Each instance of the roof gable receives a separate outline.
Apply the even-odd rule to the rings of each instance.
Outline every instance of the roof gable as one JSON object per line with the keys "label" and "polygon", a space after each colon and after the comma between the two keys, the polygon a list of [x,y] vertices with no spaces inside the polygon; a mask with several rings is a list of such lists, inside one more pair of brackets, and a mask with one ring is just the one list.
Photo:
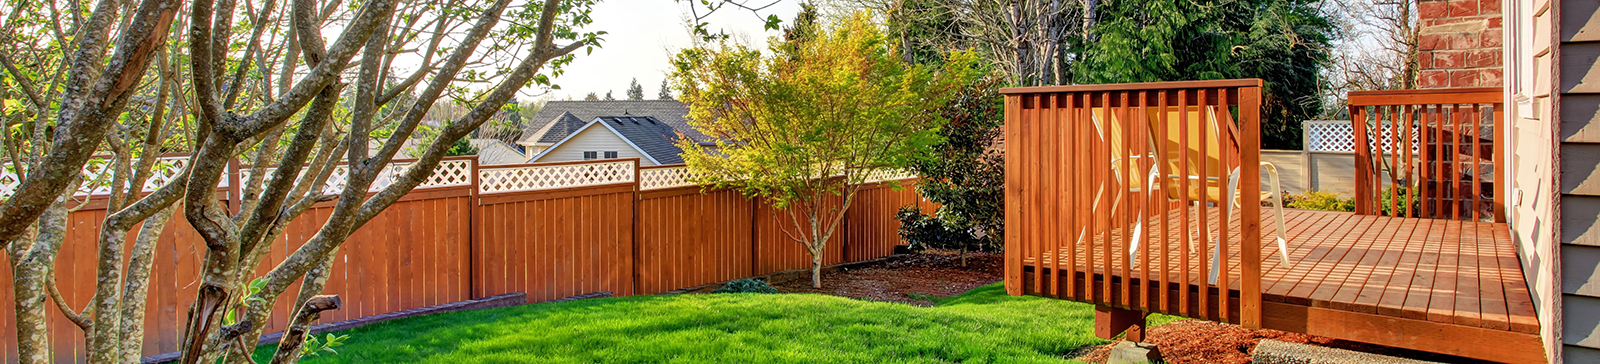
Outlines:
{"label": "roof gable", "polygon": [[[705,143],[711,139],[692,128],[688,123],[688,107],[681,102],[673,100],[612,100],[610,101],[550,101],[531,119],[535,124],[530,124],[524,128],[524,133],[517,143],[527,145],[534,145],[540,143],[555,143],[574,133],[584,125],[598,117],[607,116],[632,116],[636,117],[649,116],[698,142]],[[551,124],[562,117],[566,124]],[[574,119],[564,119],[565,114],[571,114]]]}

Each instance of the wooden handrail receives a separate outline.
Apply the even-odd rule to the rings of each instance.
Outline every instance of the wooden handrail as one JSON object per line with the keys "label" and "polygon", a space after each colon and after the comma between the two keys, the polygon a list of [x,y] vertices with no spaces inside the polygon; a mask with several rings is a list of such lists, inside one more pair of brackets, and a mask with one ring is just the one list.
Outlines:
{"label": "wooden handrail", "polygon": [[1355,134],[1356,210],[1358,214],[1505,222],[1504,203],[1498,192],[1503,186],[1503,173],[1496,173],[1504,160],[1502,148],[1497,147],[1496,141],[1502,138],[1502,94],[1500,88],[1464,88],[1412,90],[1360,91],[1349,92],[1349,109]]}
{"label": "wooden handrail", "polygon": [[1006,88],[1000,92],[1006,95],[1006,286],[1010,294],[1030,294],[1082,301],[1123,310],[1158,312],[1261,327],[1260,107],[1264,82],[1258,79]]}

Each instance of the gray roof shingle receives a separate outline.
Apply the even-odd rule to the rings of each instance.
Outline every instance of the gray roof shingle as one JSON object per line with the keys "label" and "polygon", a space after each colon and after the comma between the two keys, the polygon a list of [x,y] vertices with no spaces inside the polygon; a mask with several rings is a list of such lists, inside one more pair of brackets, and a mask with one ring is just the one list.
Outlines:
{"label": "gray roof shingle", "polygon": [[[649,116],[696,141],[706,143],[711,139],[689,126],[687,115],[689,111],[684,103],[673,100],[612,100],[610,101],[548,101],[532,119],[531,123],[524,128],[523,135],[518,139],[520,144],[553,143],[558,142],[596,118],[604,116],[631,116],[638,117]],[[560,120],[556,125],[550,123]]]}
{"label": "gray roof shingle", "polygon": [[650,116],[603,116],[596,119],[616,131],[660,164],[679,164],[685,162],[680,155],[681,151],[674,143],[680,138],[677,131],[672,127]]}

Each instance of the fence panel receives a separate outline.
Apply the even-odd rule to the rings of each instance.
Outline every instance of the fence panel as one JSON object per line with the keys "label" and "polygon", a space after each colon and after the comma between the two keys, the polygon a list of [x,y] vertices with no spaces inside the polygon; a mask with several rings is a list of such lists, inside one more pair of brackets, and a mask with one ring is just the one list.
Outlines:
{"label": "fence panel", "polygon": [[753,245],[755,204],[735,191],[725,190],[701,193],[700,187],[692,186],[642,192],[639,201],[638,222],[639,226],[637,288],[640,294],[651,294],[740,278],[754,275],[755,250]]}
{"label": "fence panel", "polygon": [[[787,270],[809,269],[812,261],[804,248],[789,237],[810,225],[801,217],[801,229],[795,229],[789,215],[729,190],[704,192],[689,183],[687,170],[679,166],[638,168],[636,159],[480,167],[466,159],[451,158],[429,180],[352,234],[336,255],[324,293],[342,296],[345,307],[324,313],[321,322],[340,321],[504,293],[526,292],[534,302],[606,290],[618,295],[649,294]],[[196,294],[205,244],[180,214],[174,217],[158,239],[151,276],[144,355],[176,352],[186,313]],[[893,214],[902,206],[920,204],[908,176],[879,173],[874,180],[900,181],[899,191],[886,185],[864,188],[827,245],[824,265],[884,257],[900,242]],[[84,209],[72,213],[57,267],[63,298],[75,308],[83,308],[93,291],[97,232],[106,214],[103,196],[92,196]],[[330,216],[332,203],[321,203],[289,223],[255,271],[263,275],[316,234]],[[58,364],[84,361],[83,333],[51,306],[51,339]],[[16,363],[13,291],[0,288],[0,349],[6,349],[0,363]],[[277,301],[265,332],[282,331],[299,288],[297,282]],[[239,180],[236,174],[219,186],[219,195],[229,196],[228,182]],[[387,177],[407,168],[405,160],[384,173]],[[326,187],[334,191],[342,189],[342,177]],[[12,271],[0,269],[0,279],[10,280]],[[839,208],[843,199],[835,197],[828,208]],[[387,185],[393,178],[382,178],[378,184]]]}

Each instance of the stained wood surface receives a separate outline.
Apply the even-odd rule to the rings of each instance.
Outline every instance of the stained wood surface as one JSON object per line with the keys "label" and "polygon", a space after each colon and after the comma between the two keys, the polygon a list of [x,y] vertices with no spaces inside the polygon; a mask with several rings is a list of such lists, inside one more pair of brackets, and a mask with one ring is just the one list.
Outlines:
{"label": "stained wood surface", "polygon": [[[1264,301],[1537,335],[1538,327],[1526,281],[1522,277],[1507,226],[1499,223],[1391,217],[1286,209],[1289,263],[1281,262],[1271,225],[1261,234],[1262,287]],[[1134,282],[1132,292],[1137,296],[1142,274],[1170,283],[1168,288],[1199,291],[1209,273],[1192,269],[1184,279],[1182,266],[1170,261],[1163,270],[1159,262],[1145,266],[1143,260],[1129,267],[1136,274],[1130,278],[1120,274],[1128,260],[1123,254],[1114,254],[1108,266],[1113,274],[1109,280]],[[1040,257],[1023,257],[1023,263],[1031,269],[1056,266],[1054,253]],[[1110,231],[1109,247],[1124,249],[1122,229]],[[1107,240],[1096,237],[1092,245],[1082,244],[1077,255],[1107,246]],[[1238,295],[1238,275],[1227,269],[1230,295]],[[1237,252],[1227,260],[1229,266],[1240,264]],[[1183,315],[1181,311],[1157,308],[1152,311]],[[1169,256],[1194,256],[1173,248]],[[1091,267],[1079,262],[1074,269],[1087,272]],[[1209,209],[1212,219],[1220,218],[1218,209]],[[1103,274],[1096,274],[1096,281],[1108,280]],[[1061,249],[1061,257],[1074,253]],[[1159,227],[1159,221],[1150,221],[1151,227]],[[1239,222],[1237,212],[1229,221]],[[1176,221],[1181,217],[1173,215],[1168,220]],[[1071,263],[1061,263],[1066,270]]]}

